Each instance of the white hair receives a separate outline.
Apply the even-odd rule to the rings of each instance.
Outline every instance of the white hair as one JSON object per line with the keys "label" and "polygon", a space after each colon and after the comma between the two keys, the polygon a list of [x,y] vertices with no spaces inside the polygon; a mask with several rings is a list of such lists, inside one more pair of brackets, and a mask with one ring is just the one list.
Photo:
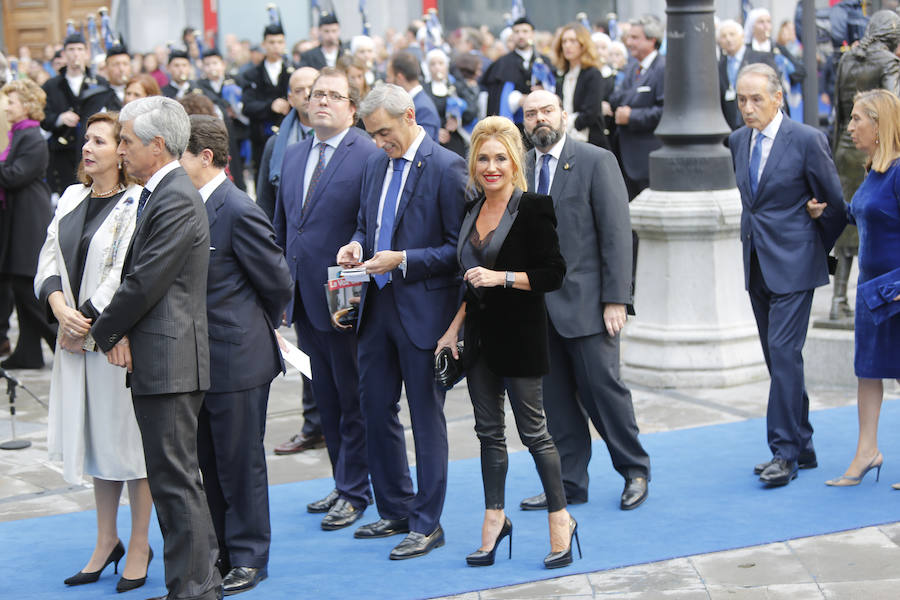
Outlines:
{"label": "white hair", "polygon": [[750,11],[745,22],[744,26],[745,44],[751,44],[753,37],[753,31],[756,21],[762,16],[768,16],[771,18],[770,12],[765,8],[755,8]]}
{"label": "white hair", "polygon": [[150,96],[132,101],[125,105],[119,114],[120,123],[132,121],[135,135],[146,146],[157,136],[162,137],[167,151],[173,157],[180,158],[187,147],[191,129],[189,117],[181,104],[173,99],[162,96]]}
{"label": "white hair", "polygon": [[350,54],[355,54],[360,48],[366,48],[375,49],[375,42],[371,37],[364,35],[357,35],[352,38],[350,44]]}
{"label": "white hair", "polygon": [[444,51],[439,48],[435,48],[426,53],[426,63],[428,63],[433,59],[439,59],[444,63],[449,65],[449,59],[447,55]]}
{"label": "white hair", "polygon": [[591,34],[591,39],[595,46],[600,46],[601,42],[608,47],[612,40],[607,34],[598,31]]}
{"label": "white hair", "polygon": [[724,33],[727,29],[733,29],[740,33],[743,33],[743,28],[740,23],[735,20],[731,19],[727,19],[722,21],[718,24],[717,31],[717,38]]}

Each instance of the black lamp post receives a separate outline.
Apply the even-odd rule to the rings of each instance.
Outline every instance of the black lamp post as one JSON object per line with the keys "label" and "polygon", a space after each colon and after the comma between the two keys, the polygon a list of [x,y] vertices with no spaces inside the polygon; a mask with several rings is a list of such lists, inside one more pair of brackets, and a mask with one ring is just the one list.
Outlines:
{"label": "black lamp post", "polygon": [[721,143],[730,132],[721,110],[714,21],[714,0],[667,0],[667,48],[664,92],[665,96],[663,114],[655,133],[664,145],[650,155],[650,189],[663,191],[691,191],[729,189],[735,187],[731,154]]}

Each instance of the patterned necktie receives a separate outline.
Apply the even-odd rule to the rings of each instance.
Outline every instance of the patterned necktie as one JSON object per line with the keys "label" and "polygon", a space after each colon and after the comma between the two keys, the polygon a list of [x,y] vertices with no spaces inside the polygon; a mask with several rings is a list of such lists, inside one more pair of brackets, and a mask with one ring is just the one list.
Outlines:
{"label": "patterned necktie", "polygon": [[[390,182],[384,200],[381,216],[381,221],[376,244],[376,252],[391,249],[393,228],[396,214],[396,210],[404,167],[407,161],[403,158],[392,160],[393,169]],[[390,273],[372,275],[379,289],[383,288],[390,279]]]}
{"label": "patterned necktie", "polygon": [[549,193],[549,163],[551,155],[545,153],[542,157],[542,165],[539,174],[539,181],[537,193],[545,195]]}
{"label": "patterned necktie", "polygon": [[759,171],[761,160],[762,149],[761,148],[763,139],[766,137],[760,132],[752,149],[749,164],[749,177],[751,194],[755,198],[757,193],[759,177]]}
{"label": "patterned necktie", "polygon": [[145,208],[147,202],[152,192],[145,187],[141,192],[137,208],[136,215],[136,221],[139,221]]}
{"label": "patterned necktie", "polygon": [[304,209],[313,194],[324,169],[326,164],[325,157],[325,153],[328,146],[323,141],[317,144],[319,148],[319,157],[309,183],[303,205]]}

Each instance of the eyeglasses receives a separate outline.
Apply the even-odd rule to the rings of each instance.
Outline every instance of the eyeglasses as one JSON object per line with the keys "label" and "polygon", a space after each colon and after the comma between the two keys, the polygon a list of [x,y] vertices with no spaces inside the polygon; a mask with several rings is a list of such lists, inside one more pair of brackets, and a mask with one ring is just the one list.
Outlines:
{"label": "eyeglasses", "polygon": [[326,98],[331,101],[337,102],[351,99],[347,96],[344,96],[334,91],[315,90],[311,93],[310,97],[314,100],[320,101]]}

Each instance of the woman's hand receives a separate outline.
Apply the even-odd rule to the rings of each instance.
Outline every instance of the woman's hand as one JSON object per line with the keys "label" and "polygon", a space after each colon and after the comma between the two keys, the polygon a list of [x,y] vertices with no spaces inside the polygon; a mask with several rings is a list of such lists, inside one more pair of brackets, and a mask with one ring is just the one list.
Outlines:
{"label": "woman's hand", "polygon": [[474,267],[466,271],[464,275],[464,280],[468,282],[475,288],[484,287],[491,287],[504,286],[506,277],[505,272],[493,271],[480,266]]}
{"label": "woman's hand", "polygon": [[814,197],[807,202],[806,207],[807,211],[812,219],[818,219],[822,215],[824,211],[827,206],[827,203],[817,201]]}
{"label": "woman's hand", "polygon": [[83,344],[85,339],[84,336],[80,337],[72,336],[64,332],[59,334],[58,338],[59,344],[62,349],[75,354],[84,354]]}
{"label": "woman's hand", "polygon": [[48,299],[51,309],[59,324],[59,329],[61,333],[73,338],[83,338],[90,332],[91,320],[78,311],[66,305],[64,296],[62,292],[57,291],[52,293]]}
{"label": "woman's hand", "polygon": [[450,349],[452,354],[455,359],[459,358],[457,345],[458,341],[458,327],[455,327],[452,322],[451,325],[441,338],[437,342],[435,353],[434,353],[436,357],[441,351],[445,347]]}

